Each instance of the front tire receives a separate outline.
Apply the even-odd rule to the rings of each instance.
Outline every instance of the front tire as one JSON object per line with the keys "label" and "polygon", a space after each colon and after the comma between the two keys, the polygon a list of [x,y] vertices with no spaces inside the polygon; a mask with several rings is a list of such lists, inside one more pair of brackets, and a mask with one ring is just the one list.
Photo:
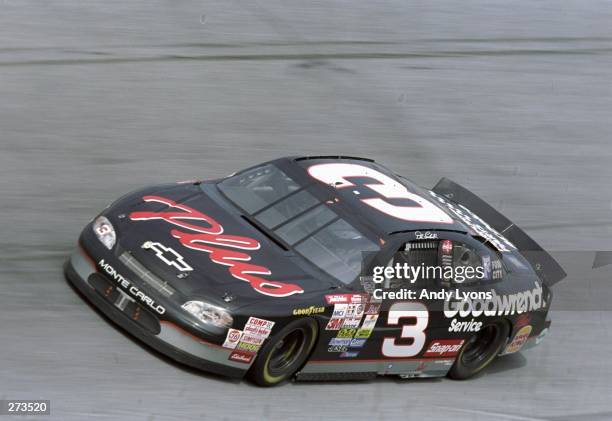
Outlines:
{"label": "front tire", "polygon": [[267,387],[276,385],[292,377],[299,368],[304,364],[315,344],[318,331],[317,323],[311,318],[303,318],[290,323],[267,342],[262,348],[248,374],[249,378],[258,385]]}
{"label": "front tire", "polygon": [[502,350],[507,341],[510,329],[508,325],[505,321],[499,321],[486,326],[469,339],[462,348],[453,366],[449,371],[448,376],[453,379],[461,380],[469,378],[475,375],[489,365]]}

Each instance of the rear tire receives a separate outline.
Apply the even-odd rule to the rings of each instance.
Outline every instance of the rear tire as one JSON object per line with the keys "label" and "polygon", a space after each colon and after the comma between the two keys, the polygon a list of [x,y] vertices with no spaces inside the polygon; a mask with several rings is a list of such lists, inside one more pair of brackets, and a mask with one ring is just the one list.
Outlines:
{"label": "rear tire", "polygon": [[311,318],[303,318],[290,323],[267,342],[262,348],[248,374],[249,378],[258,385],[267,387],[279,384],[292,377],[295,373],[304,363],[310,354],[315,344],[318,331],[317,323]]}
{"label": "rear tire", "polygon": [[502,351],[502,347],[506,344],[510,331],[508,324],[504,321],[498,321],[484,327],[467,341],[462,348],[454,364],[447,375],[452,379],[461,380],[466,379],[475,375],[481,371],[493,361],[498,354]]}

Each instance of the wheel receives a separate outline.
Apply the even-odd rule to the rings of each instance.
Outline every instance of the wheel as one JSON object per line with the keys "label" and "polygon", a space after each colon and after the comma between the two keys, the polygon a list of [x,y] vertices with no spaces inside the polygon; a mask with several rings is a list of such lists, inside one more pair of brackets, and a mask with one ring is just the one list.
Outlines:
{"label": "wheel", "polygon": [[311,318],[303,318],[290,323],[267,342],[262,348],[248,374],[250,379],[260,386],[274,386],[288,379],[304,364],[315,344],[318,331],[317,323]]}
{"label": "wheel", "polygon": [[484,327],[467,341],[462,348],[454,364],[447,375],[451,378],[459,380],[470,378],[488,366],[500,352],[507,341],[510,329],[508,324],[504,321],[500,321],[491,324]]}

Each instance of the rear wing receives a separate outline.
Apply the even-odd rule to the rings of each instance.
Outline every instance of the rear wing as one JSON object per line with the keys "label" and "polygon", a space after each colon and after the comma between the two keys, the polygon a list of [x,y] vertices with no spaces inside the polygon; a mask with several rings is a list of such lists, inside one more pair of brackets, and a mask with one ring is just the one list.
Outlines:
{"label": "rear wing", "polygon": [[550,254],[543,250],[534,240],[507,218],[473,193],[460,185],[446,178],[442,178],[433,189],[434,193],[444,196],[448,200],[452,201],[469,209],[493,228],[509,241],[514,244],[520,253],[530,264],[544,284],[551,286],[566,277],[566,273]]}

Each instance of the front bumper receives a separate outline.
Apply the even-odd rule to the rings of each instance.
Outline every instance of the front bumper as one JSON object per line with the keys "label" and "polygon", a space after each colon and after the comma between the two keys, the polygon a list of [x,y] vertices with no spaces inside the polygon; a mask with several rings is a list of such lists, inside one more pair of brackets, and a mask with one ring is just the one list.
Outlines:
{"label": "front bumper", "polygon": [[[131,303],[130,312],[126,311],[127,306],[121,304],[121,298],[115,300],[116,295],[105,293],[94,287],[96,277],[100,277],[93,260],[79,247],[66,263],[64,269],[67,280],[107,317],[140,340],[161,353],[179,362],[198,369],[234,378],[243,378],[250,365],[232,361],[228,359],[232,351],[198,337],[183,329],[175,323],[165,320],[159,320],[146,308],[135,302]],[[148,316],[144,317],[132,317],[136,313]]]}

